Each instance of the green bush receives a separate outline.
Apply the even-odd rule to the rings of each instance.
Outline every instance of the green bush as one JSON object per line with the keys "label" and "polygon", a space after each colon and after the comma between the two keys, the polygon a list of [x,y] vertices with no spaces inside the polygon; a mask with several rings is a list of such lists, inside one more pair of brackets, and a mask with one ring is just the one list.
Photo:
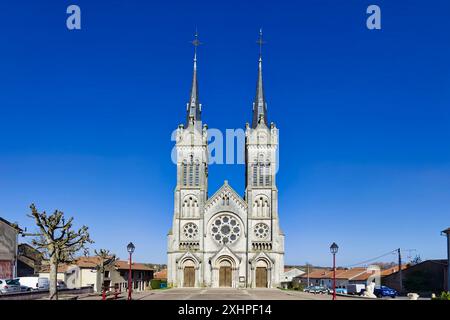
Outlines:
{"label": "green bush", "polygon": [[150,285],[151,289],[158,289],[160,288],[161,280],[157,279],[153,279],[150,281]]}
{"label": "green bush", "polygon": [[433,299],[436,300],[450,300],[450,292],[445,292],[445,291],[441,293],[441,295]]}

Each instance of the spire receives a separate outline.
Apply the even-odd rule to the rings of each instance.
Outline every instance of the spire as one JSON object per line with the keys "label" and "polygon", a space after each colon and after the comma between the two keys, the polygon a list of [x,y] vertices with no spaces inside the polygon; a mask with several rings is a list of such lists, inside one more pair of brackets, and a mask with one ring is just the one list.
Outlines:
{"label": "spire", "polygon": [[191,91],[189,103],[187,105],[187,125],[200,123],[201,119],[201,105],[199,101],[199,93],[197,79],[197,47],[202,43],[198,39],[198,32],[196,31],[195,35],[195,39],[191,43],[193,44],[194,48],[193,71],[193,75]]}
{"label": "spire", "polygon": [[255,128],[258,124],[260,122],[264,123],[267,127],[268,122],[267,119],[267,106],[264,95],[263,83],[262,74],[262,47],[264,43],[263,38],[262,29],[260,29],[259,38],[257,42],[259,46],[259,53],[258,72],[258,76],[256,90],[256,94],[255,99],[253,105],[253,113],[252,128]]}

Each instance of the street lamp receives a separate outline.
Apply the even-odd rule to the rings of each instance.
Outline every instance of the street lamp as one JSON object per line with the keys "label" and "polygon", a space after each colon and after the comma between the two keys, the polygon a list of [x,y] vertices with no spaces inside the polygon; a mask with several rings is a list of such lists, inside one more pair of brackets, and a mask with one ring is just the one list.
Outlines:
{"label": "street lamp", "polygon": [[132,260],[132,255],[135,249],[135,247],[133,243],[131,241],[127,246],[127,250],[129,254],[129,264],[128,283],[128,300],[131,300],[132,288],[132,276],[131,272]]}
{"label": "street lamp", "polygon": [[338,246],[334,241],[333,243],[330,247],[330,252],[332,253],[333,257],[333,300],[336,300],[336,269],[335,260],[335,256],[338,251]]}
{"label": "street lamp", "polygon": [[447,237],[447,261],[448,259],[447,266],[448,269],[447,274],[447,291],[450,291],[450,228],[446,228],[448,229],[442,231],[441,234]]}

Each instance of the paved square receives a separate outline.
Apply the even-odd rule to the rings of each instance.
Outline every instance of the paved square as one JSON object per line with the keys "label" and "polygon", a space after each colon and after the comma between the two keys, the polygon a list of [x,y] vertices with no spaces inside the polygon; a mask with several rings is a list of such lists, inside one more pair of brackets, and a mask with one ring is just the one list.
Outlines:
{"label": "paved square", "polygon": [[[160,290],[155,290],[133,294],[133,298],[136,300],[331,300],[332,296],[325,294],[316,294],[318,295],[298,291],[274,289],[243,289],[221,288],[172,288],[174,289]],[[342,297],[338,297],[339,300],[347,300],[353,298]]]}

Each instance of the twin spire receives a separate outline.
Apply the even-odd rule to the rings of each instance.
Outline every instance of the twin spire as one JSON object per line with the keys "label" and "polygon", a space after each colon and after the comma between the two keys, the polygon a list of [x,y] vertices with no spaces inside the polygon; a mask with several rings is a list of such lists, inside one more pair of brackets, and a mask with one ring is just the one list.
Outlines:
{"label": "twin spire", "polygon": [[[262,45],[264,44],[262,30],[260,29],[258,42],[259,49],[258,74],[255,99],[253,103],[253,109],[252,128],[256,128],[259,123],[265,124],[268,127],[267,114],[267,105],[264,94],[262,72]],[[197,48],[201,43],[198,38],[198,34],[196,31],[194,40],[190,42],[194,45],[193,73],[193,77],[190,98],[189,102],[187,105],[187,126],[193,125],[199,127],[201,130],[201,105],[199,101],[199,92],[197,78]]]}
{"label": "twin spire", "polygon": [[201,105],[199,101],[199,94],[197,78],[197,47],[201,44],[198,38],[198,34],[196,31],[195,38],[191,43],[194,45],[193,74],[191,91],[190,100],[187,106],[187,126],[191,125],[191,124],[199,126],[201,129]]}

